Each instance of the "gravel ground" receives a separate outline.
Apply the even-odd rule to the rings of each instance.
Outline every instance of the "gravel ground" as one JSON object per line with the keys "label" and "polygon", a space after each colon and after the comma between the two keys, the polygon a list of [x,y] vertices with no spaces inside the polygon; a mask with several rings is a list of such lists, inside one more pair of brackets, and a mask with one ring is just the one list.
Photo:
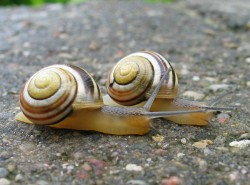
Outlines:
{"label": "gravel ground", "polygon": [[[164,185],[177,184],[247,184],[250,179],[250,159],[249,155],[250,123],[249,119],[250,111],[250,4],[248,0],[229,1],[216,0],[204,1],[198,0],[180,1],[170,4],[152,4],[141,1],[125,1],[108,0],[104,1],[93,1],[78,5],[49,5],[42,8],[21,7],[0,9],[0,76],[1,80],[0,95],[0,185],[17,184],[34,184],[38,185],[57,184],[128,184],[137,185],[160,184]],[[143,136],[116,136],[90,132],[66,130],[22,124],[14,120],[14,115],[20,111],[18,103],[19,91],[23,83],[35,72],[45,66],[57,63],[74,64],[85,68],[92,74],[105,91],[104,85],[109,71],[118,60],[130,53],[145,49],[150,49],[160,53],[172,62],[180,78],[179,95],[188,99],[192,98],[197,99],[202,98],[208,102],[225,93],[234,92],[228,96],[221,99],[220,106],[235,105],[241,105],[239,111],[219,113],[210,125],[205,127],[183,126],[157,119],[153,122],[161,135],[151,132]]]}

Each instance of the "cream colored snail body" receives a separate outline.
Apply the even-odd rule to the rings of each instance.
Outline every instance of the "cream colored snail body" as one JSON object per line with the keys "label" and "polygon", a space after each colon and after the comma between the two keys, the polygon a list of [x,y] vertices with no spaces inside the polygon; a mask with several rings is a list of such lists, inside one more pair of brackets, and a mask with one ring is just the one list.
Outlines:
{"label": "cream colored snail body", "polygon": [[[170,70],[156,97],[150,110],[153,112],[156,111],[178,111],[182,110],[187,111],[206,109],[219,110],[218,107],[209,107],[204,103],[192,101],[189,101],[177,98],[178,84],[178,80],[177,75],[169,62],[164,57],[157,53],[152,51],[141,51],[129,55],[120,60],[112,69],[107,84],[108,95],[104,96],[104,104],[112,106],[142,106],[146,101],[159,82],[163,72],[168,69]],[[213,116],[213,113],[208,111],[203,111],[195,113],[170,116],[164,118],[179,124],[200,125],[200,126],[207,125]],[[220,109],[221,110],[227,110],[227,107]]]}
{"label": "cream colored snail body", "polygon": [[[117,70],[116,67],[111,71],[118,73],[108,79],[108,91],[115,94],[110,96],[117,100],[120,95],[122,99],[118,101],[122,106],[117,104],[106,95],[104,102],[97,84],[87,71],[76,66],[58,65],[53,65],[45,68],[37,72],[26,82],[21,91],[20,96],[20,107],[22,112],[17,115],[16,119],[23,122],[53,127],[80,130],[91,130],[109,134],[121,135],[136,134],[141,135],[147,133],[151,127],[151,120],[154,118],[164,117],[182,124],[187,124],[186,119],[192,124],[203,125],[207,124],[212,114],[206,110],[231,110],[232,108],[223,108],[203,106],[195,102],[191,102],[178,99],[175,98],[177,93],[177,77],[171,65],[160,55],[154,52],[145,51],[147,52],[140,52],[139,56],[133,57],[136,53],[131,55],[133,60],[126,59],[127,63]],[[136,86],[135,90],[139,92],[139,95],[135,93],[133,87],[130,82],[136,81]],[[125,77],[132,73],[132,76],[121,80],[116,78]],[[117,92],[120,90],[126,90],[122,96]],[[135,62],[144,58],[142,63],[138,64]],[[140,69],[146,66],[147,70]],[[118,86],[123,84],[123,88]],[[151,64],[152,60],[155,63]],[[150,112],[153,110],[157,112]]]}
{"label": "cream colored snail body", "polygon": [[125,107],[109,106],[103,105],[101,94],[98,86],[91,76],[84,70],[75,66],[58,65],[54,65],[45,68],[39,71],[28,80],[22,89],[20,96],[20,105],[22,112],[17,115],[16,119],[23,122],[41,125],[46,125],[57,128],[63,128],[81,130],[92,130],[105,133],[118,135],[137,134],[141,135],[147,133],[150,129],[150,120],[153,118],[184,113],[186,112],[150,112],[149,110],[163,82],[169,71],[166,71],[161,80],[148,100],[146,104],[142,107]]}

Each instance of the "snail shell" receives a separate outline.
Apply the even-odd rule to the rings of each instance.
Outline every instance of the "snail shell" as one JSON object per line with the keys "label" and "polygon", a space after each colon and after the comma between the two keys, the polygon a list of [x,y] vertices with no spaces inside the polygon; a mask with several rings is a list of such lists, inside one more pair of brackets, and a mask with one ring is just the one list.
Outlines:
{"label": "snail shell", "polygon": [[[126,83],[136,81],[135,91],[138,87],[147,87],[156,86],[149,98],[143,106],[136,107],[109,105],[102,101],[102,97],[98,86],[91,76],[84,70],[75,66],[59,65],[55,65],[47,67],[39,71],[29,79],[22,89],[20,96],[20,106],[23,111],[16,115],[16,120],[27,123],[35,124],[48,125],[55,128],[59,128],[81,130],[92,130],[104,133],[119,135],[137,134],[141,135],[147,133],[150,129],[150,120],[156,118],[162,117],[180,124],[207,125],[213,116],[209,111],[224,110],[233,110],[232,107],[217,107],[204,105],[197,102],[193,102],[175,98],[177,91],[177,77],[171,66],[163,57],[156,53],[146,51],[136,53],[124,58],[120,62],[124,60],[129,62],[123,64],[118,64],[113,70],[115,73],[118,67],[118,73],[111,77],[112,82],[109,86],[116,86],[117,82],[124,85],[125,89],[131,86]],[[144,71],[144,69],[138,68],[142,66],[152,70],[143,72],[141,78],[137,79],[134,75]],[[116,79],[117,76],[123,76],[132,72],[132,76],[124,80]],[[141,92],[144,99],[151,90],[146,89]],[[155,99],[158,94],[159,90],[163,90],[161,94],[164,99],[159,98]],[[129,104],[137,102],[141,98],[133,98]],[[154,80],[158,78],[162,78],[158,83]],[[139,79],[144,80],[143,83],[137,83]],[[149,84],[146,84],[145,79],[150,79]],[[160,89],[163,83],[165,88]],[[160,67],[155,64],[161,64]],[[153,78],[150,74],[154,74]],[[173,99],[164,98],[169,97]]]}
{"label": "snail shell", "polygon": [[171,65],[164,57],[157,53],[152,51],[141,51],[129,55],[120,60],[113,68],[109,76],[107,83],[107,91],[110,97],[117,103],[121,105],[131,106],[139,103],[149,98],[152,92],[160,80],[165,70],[170,69],[169,73],[156,98],[165,98],[172,99],[177,96],[178,86],[178,79],[176,74],[174,70]]}
{"label": "snail shell", "polygon": [[102,97],[98,86],[92,77],[84,70],[80,68],[75,66],[59,65],[53,65],[42,69],[33,75],[26,83],[23,87],[20,94],[20,100],[19,100],[21,109],[25,116],[32,122],[37,124],[48,125],[56,123],[60,121],[66,117],[73,109],[82,109],[86,108],[91,109],[100,107],[103,105],[102,101]]}

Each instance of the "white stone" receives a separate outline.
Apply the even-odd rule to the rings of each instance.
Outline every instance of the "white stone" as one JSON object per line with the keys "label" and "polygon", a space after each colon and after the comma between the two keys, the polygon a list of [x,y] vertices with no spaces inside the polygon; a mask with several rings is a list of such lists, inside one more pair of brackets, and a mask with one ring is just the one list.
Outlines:
{"label": "white stone", "polygon": [[192,80],[195,81],[199,81],[200,79],[200,77],[198,76],[193,76]]}
{"label": "white stone", "polygon": [[0,180],[0,185],[10,185],[11,183],[8,179],[2,178]]}
{"label": "white stone", "polygon": [[185,138],[182,138],[181,141],[182,144],[186,144],[187,142]]}
{"label": "white stone", "polygon": [[181,158],[185,156],[185,154],[183,153],[178,153],[177,156],[179,158]]}
{"label": "white stone", "polygon": [[214,84],[209,86],[209,90],[212,90],[213,92],[217,92],[218,90],[223,89],[225,90],[229,88],[229,85],[225,84]]}
{"label": "white stone", "polygon": [[246,63],[250,63],[250,57],[249,57],[245,59]]}
{"label": "white stone", "polygon": [[219,80],[217,78],[209,77],[205,77],[205,80],[212,83],[217,82]]}
{"label": "white stone", "polygon": [[17,174],[15,178],[15,181],[18,182],[19,182],[23,180],[23,176],[21,174]]}
{"label": "white stone", "polygon": [[187,91],[183,93],[183,96],[193,98],[194,100],[198,100],[203,99],[205,95],[203,93],[199,93],[194,91]]}
{"label": "white stone", "polygon": [[230,143],[229,142],[229,146],[236,147],[242,149],[248,147],[250,144],[250,140],[243,140],[239,141],[234,141]]}
{"label": "white stone", "polygon": [[125,167],[127,171],[142,171],[142,167],[138,165],[134,164],[127,164],[126,167]]}

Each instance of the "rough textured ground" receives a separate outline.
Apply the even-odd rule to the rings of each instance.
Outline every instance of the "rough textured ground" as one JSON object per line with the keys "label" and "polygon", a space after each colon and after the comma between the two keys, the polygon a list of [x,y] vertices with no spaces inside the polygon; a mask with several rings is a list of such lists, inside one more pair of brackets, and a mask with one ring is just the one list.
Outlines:
{"label": "rough textured ground", "polygon": [[[172,4],[148,4],[142,1],[93,1],[78,5],[70,5],[66,6],[52,5],[41,8],[20,7],[0,9],[0,116],[0,184],[127,184],[139,185],[156,184],[221,184],[246,184],[250,179],[250,167],[249,146],[233,147],[229,144],[234,141],[249,141],[250,133],[250,100],[250,4],[248,0],[229,1],[209,0],[178,1]],[[155,138],[156,134],[152,132],[144,136],[114,136],[91,132],[83,132],[67,130],[60,130],[23,124],[14,120],[14,115],[19,112],[18,97],[21,86],[29,76],[39,69],[50,64],[61,63],[74,64],[83,67],[93,74],[95,78],[105,91],[104,86],[108,72],[119,59],[128,54],[142,49],[150,49],[160,53],[172,62],[180,77],[180,89],[179,96],[196,96],[195,92],[204,97],[205,101],[212,100],[222,94],[233,91],[234,93],[222,99],[220,105],[240,105],[238,112],[219,114],[209,126],[205,127],[182,126],[160,120],[154,120],[155,126],[164,138]],[[201,147],[196,143],[204,140],[209,145]]]}

